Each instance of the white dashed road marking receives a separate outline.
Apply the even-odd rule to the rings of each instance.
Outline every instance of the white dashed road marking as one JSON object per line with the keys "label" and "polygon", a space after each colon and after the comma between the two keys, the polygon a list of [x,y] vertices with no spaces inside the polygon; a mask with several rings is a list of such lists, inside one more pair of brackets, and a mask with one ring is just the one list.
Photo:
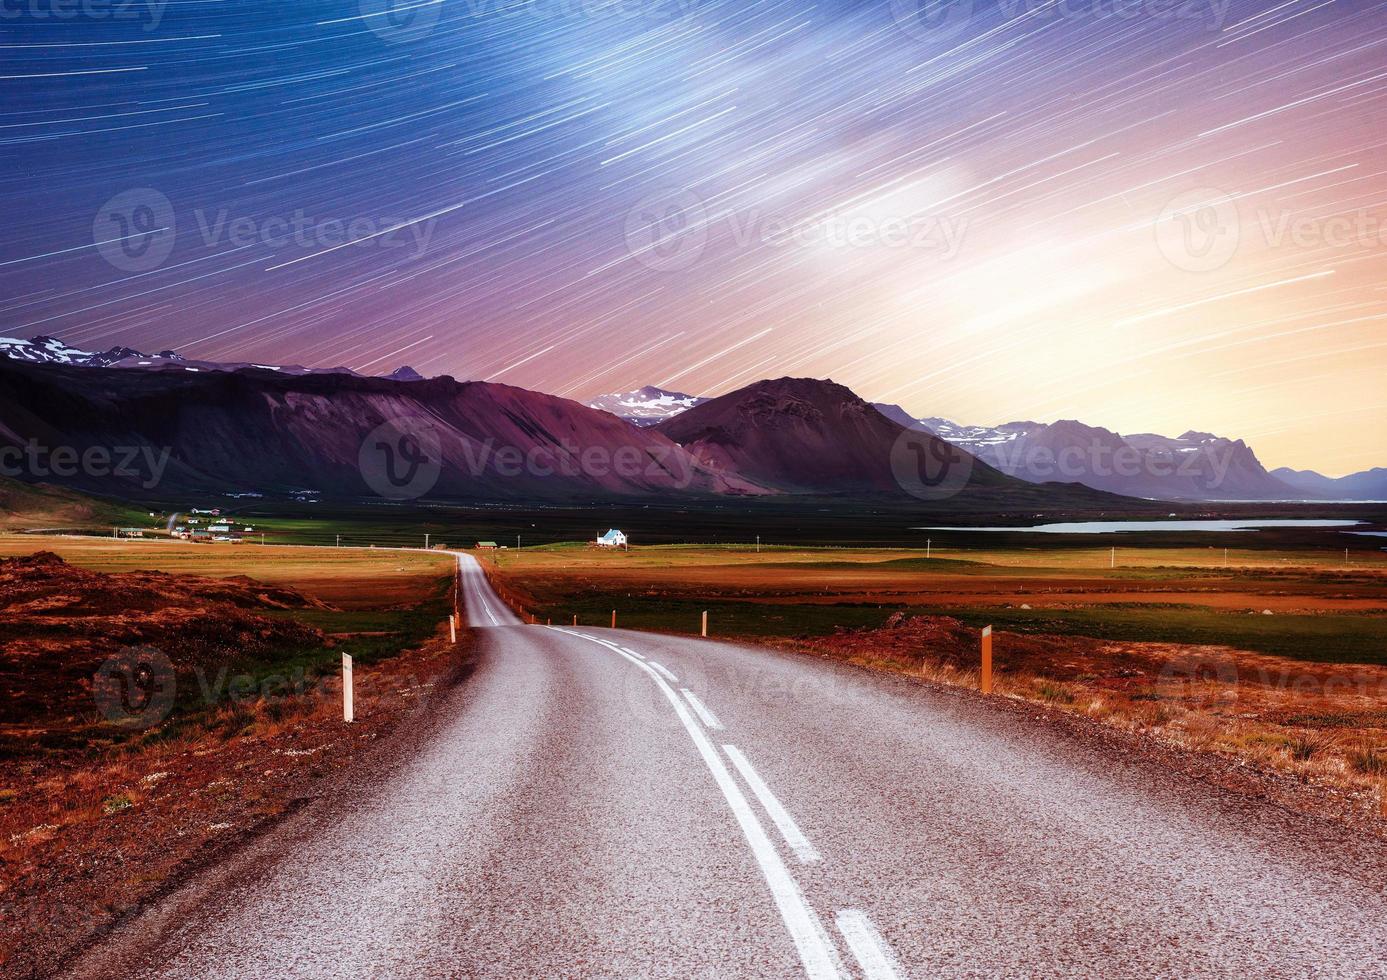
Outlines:
{"label": "white dashed road marking", "polygon": [[658,665],[653,662],[643,662],[628,655],[615,645],[592,636],[557,627],[549,628],[583,638],[607,648],[648,673],[671,704],[723,794],[761,869],[782,918],[797,948],[807,976],[815,980],[840,980],[843,976],[836,947],[790,873],[745,796],[686,704],[656,669]]}

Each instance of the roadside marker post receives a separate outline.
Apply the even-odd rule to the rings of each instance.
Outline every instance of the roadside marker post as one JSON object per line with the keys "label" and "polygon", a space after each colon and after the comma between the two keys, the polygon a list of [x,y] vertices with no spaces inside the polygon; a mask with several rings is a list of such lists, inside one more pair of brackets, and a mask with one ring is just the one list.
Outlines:
{"label": "roadside marker post", "polygon": [[349,723],[354,722],[354,695],[353,672],[353,658],[345,652],[342,656],[342,682],[344,722]]}
{"label": "roadside marker post", "polygon": [[982,630],[981,639],[981,658],[980,691],[984,694],[992,694],[992,627],[989,625]]}
{"label": "roadside marker post", "polygon": [[449,618],[450,638],[450,642],[456,644],[457,640],[456,633],[456,617],[451,614]]}
{"label": "roadside marker post", "polygon": [[611,628],[615,629],[617,620],[617,613],[615,609],[613,609],[611,615]]}
{"label": "roadside marker post", "polygon": [[701,632],[701,636],[706,638],[708,635],[708,611],[702,611]]}
{"label": "roadside marker post", "polygon": [[573,626],[578,626],[578,615],[574,613],[573,620]]}

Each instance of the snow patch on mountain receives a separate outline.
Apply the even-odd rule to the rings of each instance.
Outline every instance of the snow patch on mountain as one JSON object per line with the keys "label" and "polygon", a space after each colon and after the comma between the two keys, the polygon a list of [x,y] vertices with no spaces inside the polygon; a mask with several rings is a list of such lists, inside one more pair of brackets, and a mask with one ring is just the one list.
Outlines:
{"label": "snow patch on mountain", "polygon": [[638,426],[650,426],[680,414],[709,400],[708,398],[670,391],[647,385],[634,391],[605,394],[588,402],[588,407],[608,412]]}

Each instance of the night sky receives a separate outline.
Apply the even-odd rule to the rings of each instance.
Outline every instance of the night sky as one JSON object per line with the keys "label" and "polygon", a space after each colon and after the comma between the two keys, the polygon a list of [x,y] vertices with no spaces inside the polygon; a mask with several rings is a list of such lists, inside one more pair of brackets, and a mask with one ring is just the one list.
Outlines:
{"label": "night sky", "polygon": [[407,362],[424,373],[501,381],[579,398],[648,383],[708,395],[783,374],[831,377],[866,397],[969,423],[1076,418],[1125,432],[1205,430],[1249,440],[1267,465],[1309,466],[1334,474],[1387,464],[1387,229],[1387,5],[1349,0],[1070,0],[1069,4],[714,2],[710,0],[419,0],[301,3],[284,0],[0,0],[0,151],[4,154],[4,234],[0,244],[0,335],[52,335],[89,350],[119,344],[210,359],[345,366],[381,374]]}

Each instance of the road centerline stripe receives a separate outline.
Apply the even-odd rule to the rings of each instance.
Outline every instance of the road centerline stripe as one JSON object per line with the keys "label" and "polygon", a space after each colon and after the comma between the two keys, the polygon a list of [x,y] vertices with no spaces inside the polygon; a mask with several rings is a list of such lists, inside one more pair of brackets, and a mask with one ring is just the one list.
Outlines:
{"label": "road centerline stripe", "polygon": [[686,688],[681,688],[681,692],[704,724],[711,730],[723,730],[724,726],[715,714],[692,692]]}
{"label": "road centerline stripe", "polygon": [[855,909],[844,909],[836,914],[836,924],[846,943],[862,969],[866,980],[900,980],[902,975],[898,964],[889,946],[874,926],[866,913]]}
{"label": "road centerline stripe", "polygon": [[735,745],[723,744],[723,749],[780,832],[787,844],[803,863],[813,863],[821,860],[821,855],[804,834],[788,811],[770,789],[746,757]]}
{"label": "road centerline stripe", "polygon": [[759,865],[783,920],[797,948],[807,975],[813,980],[841,980],[842,976],[835,944],[804,897],[749,803],[714,747],[679,696],[652,667],[653,662],[642,662],[624,653],[616,646],[593,637],[558,627],[548,627],[553,630],[592,641],[611,650],[646,672],[670,702],[723,794]]}

